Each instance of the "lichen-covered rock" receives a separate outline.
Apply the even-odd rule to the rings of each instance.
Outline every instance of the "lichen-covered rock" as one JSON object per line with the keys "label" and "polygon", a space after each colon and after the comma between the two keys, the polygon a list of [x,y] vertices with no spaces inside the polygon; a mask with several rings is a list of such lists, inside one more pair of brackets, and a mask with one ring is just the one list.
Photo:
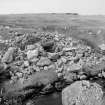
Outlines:
{"label": "lichen-covered rock", "polygon": [[12,47],[11,46],[3,56],[2,60],[0,60],[4,63],[11,63],[12,62],[14,57],[14,53],[16,49],[17,48]]}
{"label": "lichen-covered rock", "polygon": [[102,89],[100,85],[96,83],[91,83],[88,81],[82,80],[84,81],[78,81],[72,84],[66,88],[62,91],[62,101],[63,105],[102,105],[103,99],[103,93]]}
{"label": "lichen-covered rock", "polygon": [[35,57],[33,58],[29,61],[36,65],[36,63],[37,63],[39,59]]}
{"label": "lichen-covered rock", "polygon": [[41,57],[39,61],[37,63],[38,66],[48,66],[52,63],[51,62],[47,57]]}

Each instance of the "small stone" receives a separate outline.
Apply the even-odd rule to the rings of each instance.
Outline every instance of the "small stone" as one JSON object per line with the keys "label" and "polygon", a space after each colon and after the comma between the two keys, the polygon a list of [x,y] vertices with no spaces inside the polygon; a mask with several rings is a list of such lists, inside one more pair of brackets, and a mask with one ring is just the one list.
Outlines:
{"label": "small stone", "polygon": [[44,67],[40,67],[40,70],[44,70]]}
{"label": "small stone", "polygon": [[100,45],[99,44],[99,48],[102,50],[105,50],[105,44],[104,43]]}
{"label": "small stone", "polygon": [[17,81],[18,77],[17,76],[13,76],[12,75],[11,80],[14,80],[11,82],[13,82]]}
{"label": "small stone", "polygon": [[62,62],[65,63],[67,62],[67,59],[63,57],[61,57]]}
{"label": "small stone", "polygon": [[27,70],[28,68],[24,69],[21,71],[24,75],[25,74],[27,73]]}
{"label": "small stone", "polygon": [[40,44],[41,43],[35,43],[35,47],[38,48],[39,51],[42,52],[43,52],[44,49],[43,48]]}
{"label": "small stone", "polygon": [[27,73],[29,76],[32,72],[32,69],[30,68],[27,69]]}
{"label": "small stone", "polygon": [[33,58],[38,56],[38,49],[34,49],[36,50],[29,50],[27,53],[27,57],[29,60]]}
{"label": "small stone", "polygon": [[13,80],[10,80],[10,84],[13,84],[14,82],[15,81],[11,78]]}
{"label": "small stone", "polygon": [[60,68],[59,69],[58,67],[57,72],[61,73],[63,71],[63,67]]}
{"label": "small stone", "polygon": [[24,66],[27,67],[29,66],[29,62],[28,61],[24,61]]}
{"label": "small stone", "polygon": [[24,62],[22,61],[17,61],[13,63],[15,64],[14,65],[18,66],[22,66],[23,63],[24,65]]}
{"label": "small stone", "polygon": [[63,51],[71,51],[72,49],[72,47],[70,47],[66,48],[68,47],[65,48],[64,46]]}
{"label": "small stone", "polygon": [[34,50],[35,49],[35,45],[27,45],[27,50]]}
{"label": "small stone", "polygon": [[102,75],[105,79],[105,72],[103,70],[102,73]]}
{"label": "small stone", "polygon": [[34,65],[33,68],[35,71],[39,72],[40,70],[40,68],[38,66]]}
{"label": "small stone", "polygon": [[39,61],[37,62],[37,66],[48,66],[52,63],[51,62],[47,57],[41,57]]}
{"label": "small stone", "polygon": [[23,74],[19,72],[17,72],[16,74],[20,79],[23,75]]}
{"label": "small stone", "polygon": [[24,78],[19,78],[20,83],[23,84],[24,82]]}
{"label": "small stone", "polygon": [[76,73],[72,73],[66,72],[64,75],[64,80],[65,78],[66,82],[72,82],[76,80],[77,80],[77,76]]}
{"label": "small stone", "polygon": [[63,64],[62,60],[60,59],[58,59],[57,62],[58,67],[61,67]]}
{"label": "small stone", "polygon": [[39,59],[35,57],[29,61],[33,62],[32,63],[36,64],[37,63]]}
{"label": "small stone", "polygon": [[59,41],[59,37],[56,33],[54,39],[57,41]]}
{"label": "small stone", "polygon": [[82,68],[82,65],[79,63],[76,64],[74,63],[70,64],[69,64],[65,66],[64,67],[65,72],[66,71],[73,72],[77,72],[77,73],[81,72]]}
{"label": "small stone", "polygon": [[34,100],[30,100],[25,104],[28,105],[35,105],[33,101]]}
{"label": "small stone", "polygon": [[54,90],[53,86],[50,84],[47,85],[42,89],[41,94],[47,94],[53,92]]}
{"label": "small stone", "polygon": [[11,63],[13,61],[14,53],[16,49],[17,48],[12,47],[11,46],[3,56],[2,60],[0,60],[4,63]]}
{"label": "small stone", "polygon": [[56,70],[56,68],[55,64],[52,64],[48,66],[48,70]]}
{"label": "small stone", "polygon": [[60,91],[60,93],[65,86],[65,83],[63,82],[56,82],[55,84],[55,88],[58,90],[56,91]]}
{"label": "small stone", "polygon": [[0,67],[1,70],[6,70],[8,67],[8,65],[4,63],[5,64],[1,64]]}
{"label": "small stone", "polygon": [[102,78],[104,76],[102,75],[104,74],[100,73],[99,72],[98,77]]}
{"label": "small stone", "polygon": [[79,79],[82,80],[84,80],[88,77],[85,75],[79,75]]}
{"label": "small stone", "polygon": [[48,67],[46,66],[45,65],[44,70],[48,70]]}
{"label": "small stone", "polygon": [[61,73],[57,73],[58,77],[59,78],[63,76],[63,74]]}
{"label": "small stone", "polygon": [[83,56],[83,53],[77,53],[77,57],[80,58]]}
{"label": "small stone", "polygon": [[2,98],[0,98],[0,103],[2,100]]}
{"label": "small stone", "polygon": [[31,102],[27,102],[26,105],[32,105],[32,103]]}
{"label": "small stone", "polygon": [[60,57],[58,53],[48,53],[48,58],[54,61],[55,61]]}

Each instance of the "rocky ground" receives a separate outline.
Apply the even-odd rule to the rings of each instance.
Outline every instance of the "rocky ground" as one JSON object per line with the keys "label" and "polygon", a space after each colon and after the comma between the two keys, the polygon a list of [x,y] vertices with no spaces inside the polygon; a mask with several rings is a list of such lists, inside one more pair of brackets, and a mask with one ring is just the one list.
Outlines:
{"label": "rocky ground", "polygon": [[[0,51],[0,85],[1,83],[0,90],[0,104],[3,105],[35,105],[30,103],[29,104],[29,100],[34,97],[36,97],[42,95],[47,95],[51,93],[57,92],[62,92],[62,101],[63,105],[102,105],[104,93],[103,95],[102,87],[99,84],[95,83],[89,83],[97,79],[104,79],[105,77],[105,58],[104,51],[100,48],[93,48],[93,46],[90,46],[83,41],[72,37],[66,37],[65,35],[57,33],[45,32],[36,32],[38,33],[30,34],[21,34],[23,35],[18,34],[14,35],[11,39],[4,41],[1,42],[4,43],[6,47]],[[75,99],[72,103],[72,97],[76,98],[77,102]],[[77,95],[77,91],[73,90],[74,89],[79,90]],[[65,100],[71,100],[70,102],[66,101],[66,103]],[[73,96],[71,96],[71,92],[73,92]],[[68,94],[67,91],[71,91]],[[82,85],[86,85],[87,86],[82,86]],[[96,99],[99,97],[99,100]],[[86,87],[88,87],[87,89],[86,91]],[[83,102],[87,101],[87,103]],[[63,93],[62,91],[64,88]],[[85,92],[81,92],[84,91],[85,89]],[[87,96],[84,98],[82,97]],[[90,92],[95,92],[93,93]]]}

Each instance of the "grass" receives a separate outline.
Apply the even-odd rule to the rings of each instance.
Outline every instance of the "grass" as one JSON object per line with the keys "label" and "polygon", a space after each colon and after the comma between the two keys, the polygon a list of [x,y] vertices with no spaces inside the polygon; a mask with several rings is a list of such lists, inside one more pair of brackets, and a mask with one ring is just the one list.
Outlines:
{"label": "grass", "polygon": [[[63,33],[68,36],[71,36],[76,37],[82,39],[88,40],[96,44],[100,44],[105,41],[105,16],[98,15],[88,16],[83,16],[76,14],[64,13],[66,14],[59,14],[54,13],[50,14],[28,14],[10,15],[0,15],[0,26],[9,26],[12,28],[8,29],[4,29],[6,28],[0,29],[0,35],[4,37],[4,39],[8,39],[12,34],[16,32],[24,34],[25,33],[32,33],[36,31],[36,30],[47,31],[55,32],[58,31],[59,33]],[[97,35],[98,30],[100,30],[102,31],[98,34]],[[88,32],[92,32],[92,34],[88,34]]]}

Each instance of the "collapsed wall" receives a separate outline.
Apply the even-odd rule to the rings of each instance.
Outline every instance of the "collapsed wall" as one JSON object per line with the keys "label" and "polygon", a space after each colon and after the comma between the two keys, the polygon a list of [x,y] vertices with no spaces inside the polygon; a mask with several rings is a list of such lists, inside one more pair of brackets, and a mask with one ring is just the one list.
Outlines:
{"label": "collapsed wall", "polygon": [[0,95],[11,93],[12,94],[21,94],[25,94],[30,93],[30,91],[26,91],[31,89],[33,91],[35,87],[39,87],[42,86],[41,90],[43,94],[53,90],[54,90],[55,87],[57,91],[65,87],[66,86],[59,86],[59,81],[62,80],[66,83],[72,84],[74,81],[83,80],[88,80],[96,78],[105,78],[105,57],[101,52],[101,50],[97,52],[97,51],[90,46],[87,45],[81,40],[76,39],[72,37],[67,37],[63,35],[56,33],[49,33],[41,32],[43,33],[30,34],[32,35],[25,34],[20,36],[16,36],[15,35],[13,39],[7,41],[7,42],[9,46],[7,50],[1,51],[1,62],[0,71],[2,75],[2,72],[9,71],[10,75],[11,78],[10,78],[8,83],[5,83],[4,91],[5,92]]}

